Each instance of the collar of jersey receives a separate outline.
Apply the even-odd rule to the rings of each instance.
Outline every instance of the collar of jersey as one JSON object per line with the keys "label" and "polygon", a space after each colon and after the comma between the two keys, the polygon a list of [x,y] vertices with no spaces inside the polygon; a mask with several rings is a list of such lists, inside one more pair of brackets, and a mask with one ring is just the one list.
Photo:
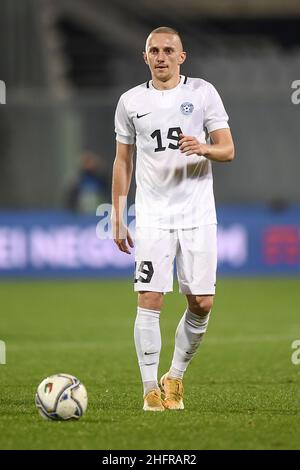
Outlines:
{"label": "collar of jersey", "polygon": [[171,93],[178,89],[183,83],[185,79],[185,77],[184,75],[180,75],[180,81],[174,88],[163,90],[156,89],[153,85],[152,80],[149,81],[149,88],[154,91],[160,93]]}

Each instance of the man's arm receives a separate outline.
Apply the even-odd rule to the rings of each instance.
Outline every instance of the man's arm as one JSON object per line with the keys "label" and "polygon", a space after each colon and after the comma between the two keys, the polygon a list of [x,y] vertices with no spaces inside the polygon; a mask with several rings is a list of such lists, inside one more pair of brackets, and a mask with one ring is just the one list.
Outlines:
{"label": "man's arm", "polygon": [[133,247],[133,242],[127,227],[124,226],[123,219],[123,215],[132,176],[133,162],[134,144],[125,144],[117,141],[116,155],[113,167],[112,188],[112,225],[114,241],[118,246],[121,251],[130,254],[126,241],[127,241],[130,247]]}
{"label": "man's arm", "polygon": [[234,156],[234,145],[231,133],[229,128],[224,128],[213,131],[209,134],[211,139],[213,143],[209,144],[200,143],[195,137],[191,136],[184,136],[182,133],[180,136],[179,147],[181,151],[187,155],[196,154],[200,156],[204,156],[209,159],[213,161],[220,162],[229,162],[233,160]]}

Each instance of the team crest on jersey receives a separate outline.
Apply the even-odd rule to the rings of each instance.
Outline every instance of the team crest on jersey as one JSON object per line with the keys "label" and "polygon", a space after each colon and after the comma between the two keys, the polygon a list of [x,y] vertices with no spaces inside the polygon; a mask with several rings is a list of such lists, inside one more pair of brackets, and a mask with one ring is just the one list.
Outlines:
{"label": "team crest on jersey", "polygon": [[180,109],[183,115],[188,115],[192,114],[192,113],[194,109],[194,105],[192,103],[188,102],[185,102],[181,104]]}

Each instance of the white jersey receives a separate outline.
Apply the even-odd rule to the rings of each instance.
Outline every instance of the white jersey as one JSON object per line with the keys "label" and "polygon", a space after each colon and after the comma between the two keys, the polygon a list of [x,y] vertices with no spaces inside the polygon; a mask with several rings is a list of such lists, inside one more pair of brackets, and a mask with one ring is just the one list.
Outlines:
{"label": "white jersey", "polygon": [[180,82],[175,88],[168,90],[159,90],[154,88],[151,81],[132,88],[121,96],[117,106],[115,118],[116,141],[127,144],[136,144],[137,151],[136,170],[136,225],[140,227],[177,228],[189,228],[216,223],[216,219],[211,162],[203,156],[193,155],[187,156],[180,151],[178,143],[180,134],[196,137],[200,142],[205,143],[209,133],[215,130],[228,127],[228,117],[220,97],[213,85],[202,79],[181,76]]}

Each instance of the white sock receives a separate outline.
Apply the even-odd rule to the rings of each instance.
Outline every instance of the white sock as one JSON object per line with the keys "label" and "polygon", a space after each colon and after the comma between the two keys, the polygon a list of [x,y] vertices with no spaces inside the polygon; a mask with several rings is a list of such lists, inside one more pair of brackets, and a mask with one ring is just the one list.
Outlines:
{"label": "white sock", "polygon": [[168,375],[171,377],[182,379],[185,372],[191,360],[194,356],[199,346],[206,331],[209,319],[210,311],[206,316],[201,316],[193,313],[187,308],[177,327],[175,338],[175,348],[171,367]]}
{"label": "white sock", "polygon": [[161,339],[159,319],[160,311],[146,309],[138,307],[134,330],[134,336],[136,351],[144,389],[144,396],[151,390],[158,387],[158,383],[157,378],[159,359],[161,347]]}

